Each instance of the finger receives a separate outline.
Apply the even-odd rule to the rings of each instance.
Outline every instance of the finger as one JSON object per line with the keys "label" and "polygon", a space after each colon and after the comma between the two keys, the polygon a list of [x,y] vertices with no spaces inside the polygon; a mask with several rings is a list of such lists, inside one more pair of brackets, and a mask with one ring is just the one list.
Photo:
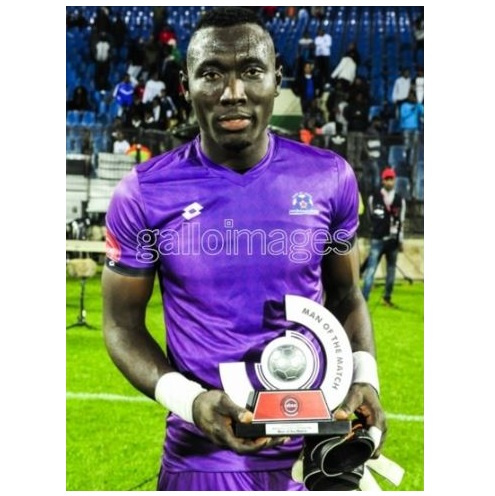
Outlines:
{"label": "finger", "polygon": [[239,414],[238,418],[241,423],[250,423],[252,422],[254,417],[253,413],[247,410],[245,410]]}
{"label": "finger", "polygon": [[275,437],[273,438],[265,438],[268,440],[265,446],[263,447],[268,448],[269,448],[277,446],[288,443],[291,439],[290,437]]}
{"label": "finger", "polygon": [[227,415],[236,420],[244,423],[248,423],[252,421],[253,414],[246,409],[241,407],[232,401],[230,397],[226,394],[223,394],[220,404],[219,412],[223,415]]}
{"label": "finger", "polygon": [[334,415],[337,420],[345,420],[349,418],[353,414],[357,408],[362,402],[362,394],[351,388],[343,402],[340,406],[335,412]]}
{"label": "finger", "polygon": [[336,420],[348,420],[352,412],[349,412],[345,406],[342,406],[334,412],[334,416]]}

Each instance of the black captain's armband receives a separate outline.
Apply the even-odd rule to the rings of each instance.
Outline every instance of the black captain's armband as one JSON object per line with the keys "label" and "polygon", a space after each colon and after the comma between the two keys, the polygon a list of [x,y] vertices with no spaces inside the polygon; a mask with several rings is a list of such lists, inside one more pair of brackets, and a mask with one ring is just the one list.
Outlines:
{"label": "black captain's armband", "polygon": [[350,238],[346,237],[348,231],[342,230],[337,230],[333,235],[332,240],[328,246],[328,252],[333,254],[342,255],[348,254],[354,246],[356,242],[357,236],[355,235]]}
{"label": "black captain's armband", "polygon": [[155,267],[137,268],[125,266],[118,262],[112,260],[107,257],[105,260],[105,265],[111,270],[121,275],[133,277],[150,277],[154,276],[156,270]]}

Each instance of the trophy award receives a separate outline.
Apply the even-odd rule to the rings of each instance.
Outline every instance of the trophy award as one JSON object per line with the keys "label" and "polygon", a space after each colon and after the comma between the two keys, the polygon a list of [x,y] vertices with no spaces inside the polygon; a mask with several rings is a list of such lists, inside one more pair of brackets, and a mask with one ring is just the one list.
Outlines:
{"label": "trophy award", "polygon": [[242,362],[220,364],[220,375],[225,392],[238,404],[246,407],[253,412],[253,422],[249,424],[237,423],[234,430],[237,437],[252,438],[268,436],[318,436],[345,435],[351,431],[351,421],[336,421],[332,413],[343,401],[351,385],[353,370],[353,359],[350,344],[344,329],[335,317],[323,306],[307,298],[294,295],[285,295],[286,320],[302,326],[306,332],[286,330],[285,334],[270,341],[263,350],[259,363],[249,364]]}

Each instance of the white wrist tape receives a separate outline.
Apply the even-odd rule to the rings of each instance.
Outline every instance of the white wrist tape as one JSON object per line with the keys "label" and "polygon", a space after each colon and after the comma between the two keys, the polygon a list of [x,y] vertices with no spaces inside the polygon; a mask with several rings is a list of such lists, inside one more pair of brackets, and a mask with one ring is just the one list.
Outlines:
{"label": "white wrist tape", "polygon": [[172,412],[190,423],[194,423],[192,409],[193,403],[196,397],[201,393],[207,390],[197,383],[186,378],[178,372],[171,372],[163,375],[158,381],[155,388],[155,397],[156,401]]}
{"label": "white wrist tape", "polygon": [[353,352],[353,376],[352,383],[366,383],[371,385],[379,394],[379,383],[376,360],[369,352],[361,351]]}
{"label": "white wrist tape", "polygon": [[368,428],[368,433],[373,440],[375,448],[374,452],[379,446],[381,441],[382,435],[382,430],[375,426],[372,426]]}

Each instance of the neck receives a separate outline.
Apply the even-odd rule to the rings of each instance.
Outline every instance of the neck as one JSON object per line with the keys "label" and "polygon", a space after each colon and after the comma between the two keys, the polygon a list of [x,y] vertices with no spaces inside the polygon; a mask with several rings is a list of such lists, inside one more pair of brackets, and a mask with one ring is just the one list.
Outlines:
{"label": "neck", "polygon": [[245,171],[251,168],[261,161],[266,154],[268,149],[269,141],[268,133],[264,132],[260,139],[240,150],[233,150],[220,145],[201,133],[201,141],[200,145],[203,152],[209,159],[215,163],[226,167],[236,171]]}

